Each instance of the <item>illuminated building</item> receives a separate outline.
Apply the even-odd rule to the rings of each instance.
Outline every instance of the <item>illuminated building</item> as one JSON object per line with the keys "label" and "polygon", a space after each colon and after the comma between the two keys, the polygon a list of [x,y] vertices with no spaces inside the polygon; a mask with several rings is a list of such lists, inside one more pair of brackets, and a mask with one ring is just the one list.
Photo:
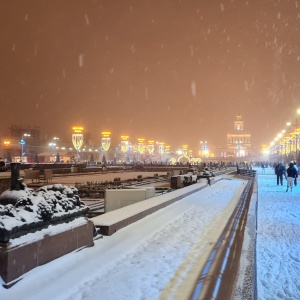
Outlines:
{"label": "illuminated building", "polygon": [[251,142],[251,135],[244,127],[244,122],[242,119],[241,115],[237,115],[235,120],[234,123],[234,129],[233,131],[228,133],[227,136],[227,147],[226,156],[229,157],[242,157],[247,156],[250,154]]}

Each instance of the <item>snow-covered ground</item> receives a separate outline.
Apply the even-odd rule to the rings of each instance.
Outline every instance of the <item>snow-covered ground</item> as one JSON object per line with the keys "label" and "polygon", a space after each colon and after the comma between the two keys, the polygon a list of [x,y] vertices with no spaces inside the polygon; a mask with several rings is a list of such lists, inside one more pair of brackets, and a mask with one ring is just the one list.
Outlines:
{"label": "snow-covered ground", "polygon": [[211,247],[218,238],[220,233],[216,229],[221,230],[226,225],[226,221],[238,199],[238,193],[242,188],[244,181],[240,180],[223,180],[210,187],[206,188],[179,201],[117,232],[113,235],[95,241],[95,246],[74,252],[33,270],[24,275],[22,280],[8,290],[0,287],[0,299],[73,299],[158,299],[161,295],[168,300],[186,275],[193,262],[197,260],[200,270],[209,252]]}
{"label": "snow-covered ground", "polygon": [[[211,187],[191,195],[117,232],[113,235],[95,241],[95,246],[71,253],[25,274],[22,280],[8,290],[0,286],[0,299],[22,299],[26,300],[37,299],[131,299],[173,299],[174,292],[194,261],[202,256],[205,261],[208,244],[214,241],[215,228],[222,227],[225,221],[229,206],[235,204],[230,201],[243,182],[239,180],[223,180]],[[257,249],[257,287],[258,299],[300,299],[300,185],[294,188],[292,192],[286,192],[286,186],[276,186],[276,178],[272,169],[266,169],[265,175],[258,168]]]}
{"label": "snow-covered ground", "polygon": [[277,186],[276,177],[272,168],[267,169],[264,175],[259,168],[258,185],[258,199],[257,222],[257,279],[258,299],[294,299],[292,300],[300,299],[300,185],[294,187],[292,192],[286,192],[286,180],[284,180],[283,186]]}

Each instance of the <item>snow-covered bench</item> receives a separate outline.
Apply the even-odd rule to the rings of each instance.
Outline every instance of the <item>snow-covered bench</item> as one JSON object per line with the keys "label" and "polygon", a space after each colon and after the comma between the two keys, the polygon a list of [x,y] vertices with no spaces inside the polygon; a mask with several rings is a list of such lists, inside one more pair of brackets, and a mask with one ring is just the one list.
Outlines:
{"label": "snow-covered bench", "polygon": [[35,180],[38,182],[39,182],[40,176],[40,171],[38,170],[25,169],[24,172],[24,179],[31,179],[33,183],[34,179]]}
{"label": "snow-covered bench", "polygon": [[52,182],[53,176],[53,171],[50,169],[45,169],[44,172],[44,182],[48,183]]}

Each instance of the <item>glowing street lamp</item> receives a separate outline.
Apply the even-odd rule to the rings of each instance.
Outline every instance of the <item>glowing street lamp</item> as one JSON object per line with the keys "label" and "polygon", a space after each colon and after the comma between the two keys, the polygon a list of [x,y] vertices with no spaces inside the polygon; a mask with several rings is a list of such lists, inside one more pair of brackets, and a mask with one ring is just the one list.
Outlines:
{"label": "glowing street lamp", "polygon": [[170,154],[171,152],[170,147],[171,146],[167,145],[165,147],[165,154]]}
{"label": "glowing street lamp", "polygon": [[288,127],[288,136],[289,152],[288,150],[289,154],[289,159],[292,160],[292,150],[294,149],[292,149],[294,137],[295,137],[293,132],[292,131],[292,124],[291,122],[287,122],[286,124]]}
{"label": "glowing street lamp", "polygon": [[[111,137],[110,139],[111,132],[107,131],[104,131],[100,134],[102,134],[101,145],[102,145],[102,149],[106,152],[109,150],[111,143]],[[104,154],[104,158],[105,156],[104,160],[105,158],[106,160],[105,153]]]}
{"label": "glowing street lamp", "polygon": [[181,149],[176,151],[177,155],[182,156],[182,154],[183,154]]}
{"label": "glowing street lamp", "polygon": [[142,157],[145,151],[145,147],[146,148],[144,144],[145,139],[143,138],[138,138],[138,142],[137,147],[138,152],[142,155],[141,156],[140,160],[144,159],[142,158],[144,157]]}
{"label": "glowing street lamp", "polygon": [[19,143],[21,144],[21,162],[23,162],[23,157],[25,153],[24,152],[24,148],[26,143],[25,141],[25,137],[29,137],[32,135],[25,133],[24,133]]}
{"label": "glowing street lamp", "polygon": [[165,146],[164,148],[165,143],[163,142],[159,142],[158,147],[158,151],[160,155],[160,162],[162,162],[162,155],[164,154]]}
{"label": "glowing street lamp", "polygon": [[54,147],[56,146],[56,142],[55,144],[53,141],[49,143],[49,145],[51,148],[52,158],[54,154]]}
{"label": "glowing street lamp", "polygon": [[148,144],[146,148],[148,151],[150,157],[150,161],[152,164],[152,158],[154,151],[154,147],[155,149],[154,144],[154,140],[148,140]]}
{"label": "glowing street lamp", "polygon": [[111,137],[110,139],[111,132],[107,131],[104,131],[100,134],[102,134],[102,138],[101,143],[102,141],[102,147],[105,152],[109,150],[111,143]]}
{"label": "glowing street lamp", "polygon": [[24,147],[26,143],[23,137],[22,137],[20,141],[21,147],[21,162],[23,163],[24,148]]}
{"label": "glowing street lamp", "polygon": [[[293,132],[292,133],[290,129],[290,136],[292,137],[292,141],[295,141],[295,148],[293,144],[293,151],[295,151],[295,159],[297,162],[298,164],[298,140],[300,132],[299,123],[297,118],[295,124],[290,123],[292,122],[287,122],[286,125],[290,127],[291,126],[295,126],[295,131]],[[300,114],[300,109],[297,109],[296,113],[299,114]]]}
{"label": "glowing street lamp", "polygon": [[56,137],[55,136],[49,144],[50,148],[51,146],[52,158],[54,155],[54,148],[56,145],[57,144],[53,141],[60,139]]}
{"label": "glowing street lamp", "polygon": [[121,153],[122,151],[125,155],[125,161],[127,161],[127,156],[126,154],[129,148],[129,140],[128,142],[129,136],[125,135],[122,135],[121,138]]}
{"label": "glowing street lamp", "polygon": [[79,151],[83,144],[83,127],[78,126],[74,126],[73,128],[72,141],[74,147],[77,152],[77,157],[79,160]]}
{"label": "glowing street lamp", "polygon": [[144,154],[145,148],[144,141],[146,140],[143,138],[138,138],[138,144],[137,148],[139,153],[142,154]]}
{"label": "glowing street lamp", "polygon": [[188,145],[184,144],[183,146],[182,144],[182,152],[183,156],[187,157],[188,151]]}
{"label": "glowing street lamp", "polygon": [[11,144],[11,141],[9,140],[4,140],[3,142],[5,149],[6,147],[7,154],[7,158],[8,162],[11,162],[11,157],[9,153],[9,150],[8,149]]}
{"label": "glowing street lamp", "polygon": [[129,140],[128,142],[129,136],[123,135],[121,137],[121,151],[124,153],[126,153],[128,149],[129,145]]}
{"label": "glowing street lamp", "polygon": [[152,154],[153,156],[154,150],[154,140],[149,140],[148,142],[147,149],[151,157]]}

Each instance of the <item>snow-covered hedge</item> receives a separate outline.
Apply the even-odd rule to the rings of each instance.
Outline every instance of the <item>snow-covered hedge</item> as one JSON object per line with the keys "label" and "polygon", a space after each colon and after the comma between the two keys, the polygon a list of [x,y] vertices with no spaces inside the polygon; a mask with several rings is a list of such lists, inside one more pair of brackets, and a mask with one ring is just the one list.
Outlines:
{"label": "snow-covered hedge", "polygon": [[35,191],[25,186],[24,190],[14,191],[7,190],[0,195],[0,242],[7,242],[12,238],[18,237],[29,232],[33,232],[50,225],[65,222],[86,214],[89,208],[81,201],[78,195],[78,190],[74,187],[69,187],[58,184],[41,187]]}

